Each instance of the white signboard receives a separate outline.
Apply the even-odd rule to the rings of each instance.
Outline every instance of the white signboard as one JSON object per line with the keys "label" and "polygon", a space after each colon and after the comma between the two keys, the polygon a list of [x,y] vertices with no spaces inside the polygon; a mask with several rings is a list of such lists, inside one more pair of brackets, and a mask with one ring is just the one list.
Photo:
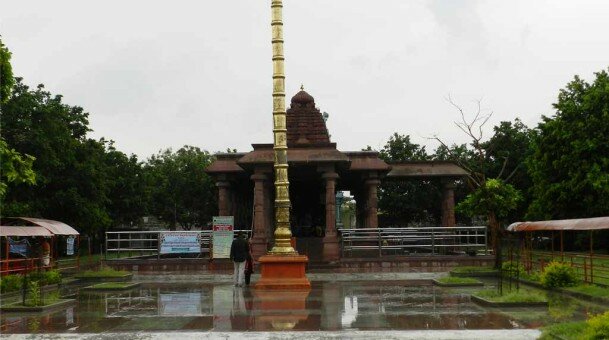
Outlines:
{"label": "white signboard", "polygon": [[212,249],[212,258],[230,258],[230,250],[231,246],[234,236],[234,216],[213,216]]}
{"label": "white signboard", "polygon": [[75,238],[74,236],[70,236],[66,239],[67,245],[66,255],[74,255],[74,248]]}
{"label": "white signboard", "polygon": [[160,240],[160,254],[168,254],[191,253],[200,253],[200,233],[196,232],[163,232],[159,234]]}
{"label": "white signboard", "polygon": [[172,293],[168,294],[162,293],[159,296],[159,314],[163,316],[195,316],[202,315],[201,296],[201,292],[189,292],[187,293]]}

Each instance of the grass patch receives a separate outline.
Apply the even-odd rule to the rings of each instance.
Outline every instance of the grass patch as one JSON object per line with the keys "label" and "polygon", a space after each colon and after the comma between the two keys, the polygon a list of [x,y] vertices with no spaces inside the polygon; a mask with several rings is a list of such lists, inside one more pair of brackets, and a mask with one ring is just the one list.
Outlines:
{"label": "grass patch", "polygon": [[609,288],[602,287],[594,285],[579,285],[579,286],[563,288],[569,291],[580,293],[596,297],[609,297]]}
{"label": "grass patch", "polygon": [[585,320],[578,322],[573,322],[561,323],[548,326],[544,327],[540,340],[551,340],[555,339],[559,336],[564,339],[573,340],[580,339],[587,327]]}
{"label": "grass patch", "polygon": [[92,289],[106,289],[110,290],[115,289],[123,289],[129,286],[135,285],[132,283],[112,282],[107,282],[105,283],[101,283],[91,286]]}
{"label": "grass patch", "polygon": [[437,281],[446,284],[478,284],[482,282],[478,280],[473,278],[463,277],[442,277],[444,278],[437,279]]}
{"label": "grass patch", "polygon": [[529,290],[522,289],[518,291],[505,292],[502,296],[497,290],[484,290],[476,292],[475,296],[476,295],[487,300],[494,302],[519,303],[538,302],[547,302],[547,299],[538,292],[534,292]]}
{"label": "grass patch", "polygon": [[76,277],[85,278],[109,277],[121,277],[131,273],[127,272],[129,271],[121,271],[113,269],[114,268],[103,268],[99,270],[88,270],[84,272],[77,274]]}
{"label": "grass patch", "polygon": [[455,268],[450,272],[463,274],[472,273],[488,273],[492,272],[493,273],[497,271],[491,267],[485,267],[469,266],[465,266],[463,267],[459,267]]}

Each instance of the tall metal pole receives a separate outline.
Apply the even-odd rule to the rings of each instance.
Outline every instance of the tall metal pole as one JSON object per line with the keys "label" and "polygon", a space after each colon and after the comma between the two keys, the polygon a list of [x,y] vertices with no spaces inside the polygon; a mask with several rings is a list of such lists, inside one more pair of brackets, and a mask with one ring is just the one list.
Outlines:
{"label": "tall metal pole", "polygon": [[273,122],[274,144],[274,163],[275,181],[274,183],[276,192],[275,205],[275,221],[276,229],[274,234],[275,238],[275,244],[269,253],[280,255],[297,255],[297,253],[291,245],[290,216],[290,205],[287,155],[287,133],[286,118],[285,95],[285,76],[284,72],[283,33],[282,11],[283,7],[282,0],[271,0],[272,16],[271,27],[272,25],[273,75]]}

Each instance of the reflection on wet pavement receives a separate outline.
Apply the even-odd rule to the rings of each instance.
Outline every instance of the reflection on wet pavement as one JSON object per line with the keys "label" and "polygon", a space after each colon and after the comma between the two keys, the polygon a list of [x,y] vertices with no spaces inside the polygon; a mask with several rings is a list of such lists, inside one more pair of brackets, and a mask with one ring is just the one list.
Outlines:
{"label": "reflection on wet pavement", "polygon": [[2,333],[58,333],[73,332],[84,333],[138,331],[168,331],[172,330],[201,331],[358,330],[483,329],[535,328],[551,322],[567,319],[583,319],[588,312],[598,312],[595,308],[565,297],[557,299],[556,306],[545,309],[512,308],[508,310],[482,308],[470,302],[469,294],[473,290],[442,288],[431,285],[428,280],[416,281],[403,281],[313,282],[313,288],[308,294],[295,292],[265,294],[249,288],[236,288],[227,283],[215,284],[171,283],[147,283],[133,290],[119,293],[98,293],[80,292],[74,305],[50,312],[28,316],[6,313],[0,319]]}

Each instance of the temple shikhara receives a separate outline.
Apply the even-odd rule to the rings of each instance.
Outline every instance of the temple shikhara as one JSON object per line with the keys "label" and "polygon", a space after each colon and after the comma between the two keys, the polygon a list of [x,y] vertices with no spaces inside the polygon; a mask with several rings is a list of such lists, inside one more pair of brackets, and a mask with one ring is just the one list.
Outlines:
{"label": "temple shikhara", "polygon": [[[336,143],[332,142],[325,121],[312,96],[302,89],[291,100],[290,106],[287,110],[287,136],[291,209],[291,222],[292,234],[297,240],[297,250],[308,255],[312,262],[333,262],[339,259],[339,248],[336,222],[337,218],[336,195],[338,191],[350,191],[356,202],[356,228],[378,228],[378,193],[380,181],[441,178],[443,185],[442,212],[442,226],[455,226],[453,185],[455,180],[468,174],[465,170],[450,162],[412,162],[389,164],[380,159],[377,151],[338,151]],[[252,229],[252,246],[255,259],[266,253],[274,231],[273,144],[252,144],[254,150],[246,153],[221,153],[216,155],[217,159],[207,168],[207,172],[215,177],[218,190],[218,214],[222,216],[235,215],[235,226],[240,229]]]}

